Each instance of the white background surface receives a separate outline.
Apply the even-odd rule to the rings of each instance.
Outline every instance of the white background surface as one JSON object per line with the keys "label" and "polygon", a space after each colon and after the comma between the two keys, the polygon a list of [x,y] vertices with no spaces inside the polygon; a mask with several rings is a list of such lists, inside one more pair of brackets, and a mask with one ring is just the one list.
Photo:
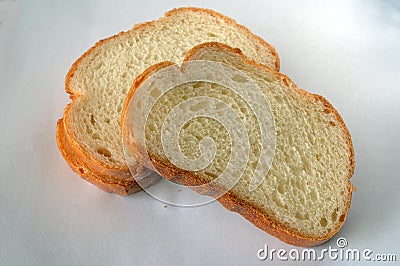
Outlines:
{"label": "white background surface", "polygon": [[[336,237],[316,249],[335,247],[338,236],[346,237],[350,248],[371,249],[376,253],[395,253],[399,262],[400,184],[399,168],[400,128],[400,4],[395,1],[299,1],[120,1],[18,1],[0,1],[0,265],[192,265],[247,265],[272,263],[257,260],[256,252],[266,244],[271,248],[293,248],[259,230],[237,214],[226,211],[218,202],[199,208],[164,208],[162,204],[142,192],[128,197],[121,197],[103,192],[78,177],[65,163],[56,146],[55,135],[56,122],[69,98],[64,91],[64,77],[73,61],[98,40],[130,28],[135,23],[156,19],[173,7],[192,5],[211,8],[234,18],[276,47],[281,59],[281,71],[287,74],[301,87],[324,96],[340,111],[352,134],[356,155],[356,170],[352,180],[357,187],[347,221]],[[329,264],[335,263],[326,259],[322,263]]]}

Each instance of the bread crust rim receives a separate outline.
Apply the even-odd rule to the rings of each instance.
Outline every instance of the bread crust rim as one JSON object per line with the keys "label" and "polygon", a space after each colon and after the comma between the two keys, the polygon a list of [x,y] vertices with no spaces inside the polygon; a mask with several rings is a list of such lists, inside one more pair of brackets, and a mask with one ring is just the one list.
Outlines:
{"label": "bread crust rim", "polygon": [[116,182],[108,181],[113,179],[111,177],[103,176],[96,174],[79,158],[71,151],[65,135],[63,119],[62,118],[57,121],[56,135],[56,139],[58,147],[64,159],[73,171],[78,174],[84,179],[104,191],[114,193],[122,196],[126,196],[131,193],[135,193],[141,190],[141,188],[138,184],[133,181],[123,183],[123,184]]}

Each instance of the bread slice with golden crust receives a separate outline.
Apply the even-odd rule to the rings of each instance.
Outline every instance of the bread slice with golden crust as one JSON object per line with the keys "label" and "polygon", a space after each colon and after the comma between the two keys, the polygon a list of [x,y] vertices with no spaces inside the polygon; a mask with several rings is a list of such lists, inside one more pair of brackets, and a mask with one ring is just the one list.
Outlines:
{"label": "bread slice with golden crust", "polygon": [[148,67],[156,63],[167,60],[177,62],[181,61],[188,50],[198,44],[208,41],[220,41],[240,48],[252,59],[267,65],[275,70],[279,70],[279,59],[274,48],[243,26],[238,24],[234,20],[211,10],[200,8],[178,8],[166,13],[164,17],[155,21],[135,25],[132,30],[120,33],[97,43],[74,62],[67,75],[65,82],[65,89],[72,101],[65,109],[62,121],[63,125],[63,133],[70,147],[62,153],[67,161],[73,158],[79,158],[72,165],[85,165],[96,178],[108,184],[117,183],[126,187],[125,191],[131,191],[129,188],[134,180],[130,172],[140,171],[144,169],[127,168],[122,147],[119,121],[124,99],[135,77]]}
{"label": "bread slice with golden crust", "polygon": [[[161,175],[172,181],[176,181],[188,186],[203,186],[197,192],[212,196],[225,189],[224,185],[210,185],[212,180],[220,175],[229,165],[229,159],[234,151],[230,149],[231,142],[226,139],[229,134],[221,134],[225,130],[214,120],[201,117],[191,120],[182,127],[178,135],[181,152],[191,160],[202,156],[200,145],[203,137],[211,137],[216,143],[217,150],[213,161],[202,170],[191,171],[177,166],[169,160],[179,158],[178,154],[167,155],[164,144],[172,143],[172,138],[178,136],[161,135],[167,117],[172,111],[178,109],[185,113],[191,112],[191,107],[184,107],[183,102],[203,96],[212,97],[222,101],[238,114],[250,134],[249,139],[251,147],[249,159],[246,169],[234,187],[217,199],[227,209],[238,213],[261,229],[290,244],[301,246],[314,246],[326,241],[339,231],[345,221],[350,205],[353,189],[350,179],[354,171],[354,150],[349,132],[338,112],[325,98],[299,89],[287,76],[246,58],[240,50],[220,43],[205,43],[191,49],[186,56],[184,62],[190,62],[196,60],[210,60],[224,63],[237,69],[252,79],[259,87],[268,103],[273,116],[276,134],[276,145],[274,158],[271,167],[262,182],[255,190],[251,191],[249,187],[255,168],[254,162],[262,162],[258,146],[260,142],[260,134],[250,106],[246,106],[242,99],[226,88],[217,84],[204,82],[185,83],[164,93],[155,103],[146,101],[151,98],[140,98],[141,106],[152,106],[144,127],[144,145],[138,138],[140,132],[131,132],[130,104],[140,86],[152,75],[172,64],[169,61],[152,66],[136,79],[126,99],[122,115],[123,135],[128,148],[142,165],[153,165]],[[143,108],[137,108],[135,115],[142,115]],[[197,71],[209,71],[206,67]],[[219,110],[210,106],[206,106],[212,110]],[[249,82],[244,78],[239,78],[244,82]],[[241,143],[242,139],[233,141]]]}

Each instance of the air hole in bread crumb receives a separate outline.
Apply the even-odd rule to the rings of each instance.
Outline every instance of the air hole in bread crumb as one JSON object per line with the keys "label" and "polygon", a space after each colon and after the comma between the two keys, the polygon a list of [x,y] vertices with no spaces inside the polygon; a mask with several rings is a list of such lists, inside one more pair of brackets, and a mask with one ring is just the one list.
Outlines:
{"label": "air hole in bread crumb", "polygon": [[303,213],[297,212],[296,211],[295,217],[300,220],[304,220],[305,217]]}
{"label": "air hole in bread crumb", "polygon": [[209,32],[206,34],[210,37],[219,37],[217,35],[211,32]]}
{"label": "air hole in bread crumb", "polygon": [[205,172],[205,174],[213,178],[217,178],[218,176],[216,174],[209,172]]}
{"label": "air hole in bread crumb", "polygon": [[283,100],[281,96],[277,95],[276,97],[275,95],[275,100],[278,101],[276,102],[280,104],[283,103]]}
{"label": "air hole in bread crumb", "polygon": [[100,140],[100,135],[98,133],[94,133],[92,136],[92,139],[96,140]]}
{"label": "air hole in bread crumb", "polygon": [[111,156],[111,152],[107,149],[103,147],[101,147],[97,149],[97,153],[99,153],[99,154],[104,156],[108,158],[112,157]]}
{"label": "air hole in bread crumb", "polygon": [[110,119],[109,118],[105,118],[104,121],[105,123],[109,124],[110,123]]}
{"label": "air hole in bread crumb", "polygon": [[280,194],[284,194],[284,189],[285,191],[284,186],[283,184],[279,184],[278,187],[278,191]]}
{"label": "air hole in bread crumb", "polygon": [[342,214],[339,219],[340,222],[344,222],[345,218],[345,216],[346,215]]}
{"label": "air hole in bread crumb", "polygon": [[203,83],[202,82],[198,82],[192,85],[194,86],[191,87],[195,88],[199,88],[203,86]]}
{"label": "air hole in bread crumb", "polygon": [[223,88],[221,92],[222,95],[229,95],[230,90],[226,88]]}
{"label": "air hole in bread crumb", "polygon": [[329,109],[325,109],[322,111],[326,114],[332,113],[331,112],[331,110]]}
{"label": "air hole in bread crumb", "polygon": [[155,126],[152,124],[150,124],[147,126],[150,131],[153,132],[156,130]]}
{"label": "air hole in bread crumb", "polygon": [[190,125],[190,123],[188,123],[184,124],[184,126],[182,128],[182,130],[187,129]]}
{"label": "air hole in bread crumb", "polygon": [[78,169],[81,174],[84,174],[85,173],[83,169],[84,168],[79,167],[81,168]]}
{"label": "air hole in bread crumb", "polygon": [[103,64],[101,61],[99,62],[94,65],[94,69],[99,70],[103,65]]}
{"label": "air hole in bread crumb", "polygon": [[337,218],[337,213],[335,210],[333,213],[332,211],[331,218],[332,222],[336,222]]}
{"label": "air hole in bread crumb", "polygon": [[90,117],[90,123],[93,125],[95,125],[95,121],[96,122],[94,117],[92,114]]}
{"label": "air hole in bread crumb", "polygon": [[331,122],[330,120],[329,125],[333,126],[337,125],[332,121]]}
{"label": "air hole in bread crumb", "polygon": [[275,79],[268,77],[263,77],[263,81],[264,79],[265,81],[270,83],[271,82],[275,81]]}
{"label": "air hole in bread crumb", "polygon": [[320,219],[320,225],[324,227],[326,227],[328,223],[326,217],[325,219],[324,217]]}
{"label": "air hole in bread crumb", "polygon": [[219,85],[216,83],[211,83],[210,87],[211,85],[211,89],[215,89],[218,88]]}
{"label": "air hole in bread crumb", "polygon": [[248,113],[247,112],[247,108],[245,107],[240,107],[240,112],[244,114]]}
{"label": "air hole in bread crumb", "polygon": [[[181,97],[182,100],[185,100],[189,99],[190,96],[186,94],[182,96]],[[183,106],[182,105],[182,107],[183,107]]]}

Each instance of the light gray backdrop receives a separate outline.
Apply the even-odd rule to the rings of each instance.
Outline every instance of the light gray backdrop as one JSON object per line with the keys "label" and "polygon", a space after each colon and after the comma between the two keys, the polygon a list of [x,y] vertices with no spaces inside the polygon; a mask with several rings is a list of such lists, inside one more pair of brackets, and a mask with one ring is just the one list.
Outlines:
{"label": "light gray backdrop", "polygon": [[[55,140],[55,125],[69,99],[64,91],[64,77],[72,62],[98,40],[131,28],[133,24],[158,18],[171,8],[191,5],[211,8],[234,18],[275,46],[281,59],[281,71],[289,76],[301,87],[327,97],[342,115],[352,134],[356,155],[356,170],[352,180],[357,187],[347,222],[337,236],[317,249],[336,247],[336,239],[341,236],[347,239],[349,248],[370,249],[377,253],[396,253],[400,261],[399,230],[400,180],[399,176],[400,120],[400,5],[395,1],[237,1],[109,1],[0,1],[0,265],[139,265],[143,264],[188,265],[247,265],[272,263],[257,260],[257,251],[266,244],[271,248],[293,248],[261,231],[239,216],[226,210],[217,202],[200,208],[164,208],[162,204],[142,192],[128,197],[121,197],[103,192],[79,178],[66,164],[58,151]],[[327,259],[323,263],[332,265],[336,263]]]}

